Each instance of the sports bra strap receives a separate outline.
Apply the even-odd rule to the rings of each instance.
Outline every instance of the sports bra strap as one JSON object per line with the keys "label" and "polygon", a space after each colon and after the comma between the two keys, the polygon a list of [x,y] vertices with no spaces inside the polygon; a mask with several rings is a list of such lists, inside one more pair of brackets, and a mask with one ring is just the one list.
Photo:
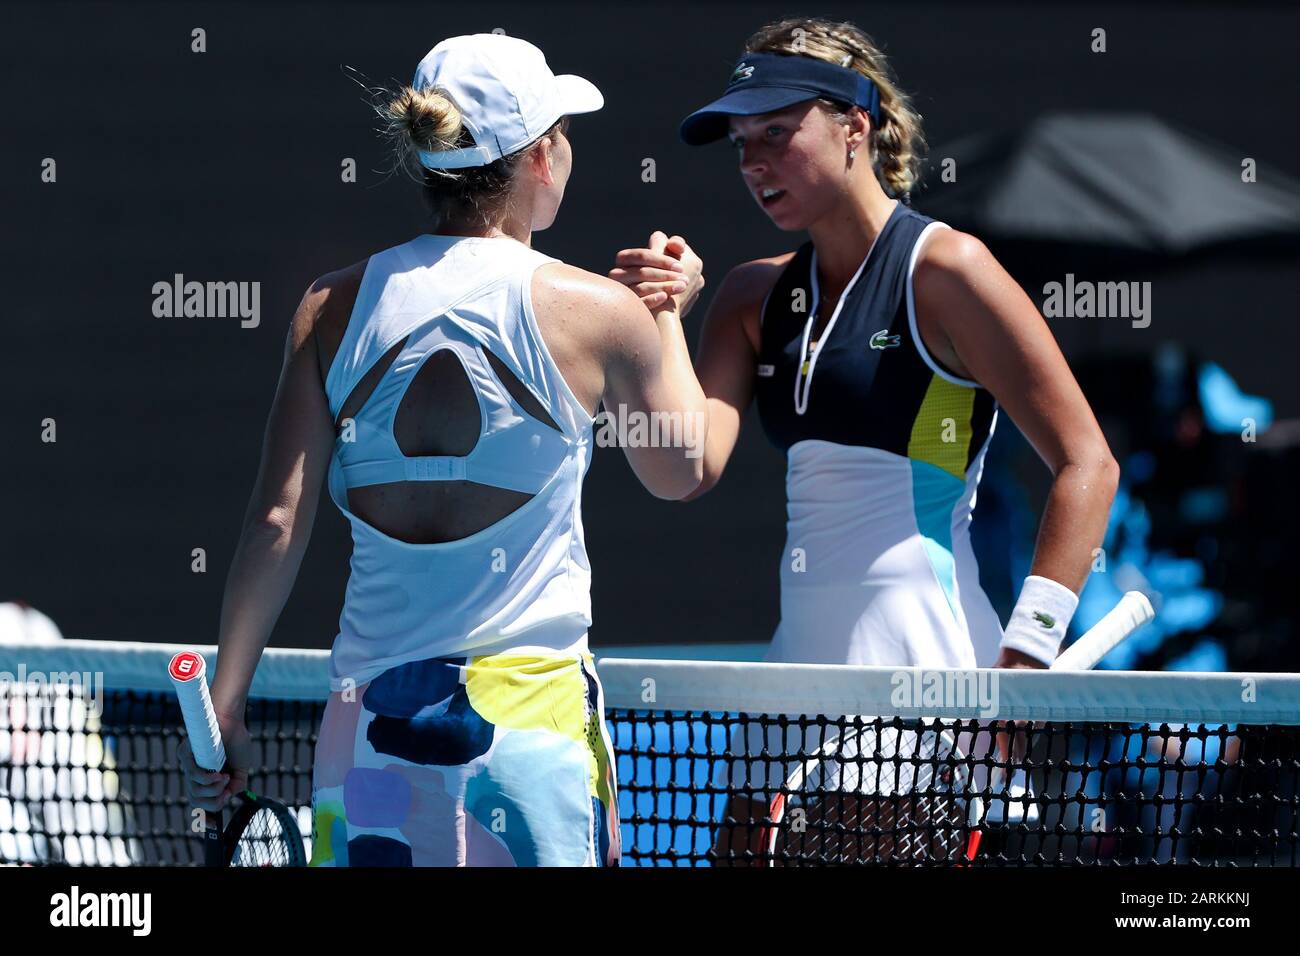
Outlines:
{"label": "sports bra strap", "polygon": [[468,458],[449,456],[418,456],[401,459],[361,462],[342,465],[346,486],[355,487],[405,481],[438,481],[465,480],[510,490],[532,493],[537,492],[536,478],[541,477],[544,481],[548,474],[532,475],[515,468],[501,468]]}

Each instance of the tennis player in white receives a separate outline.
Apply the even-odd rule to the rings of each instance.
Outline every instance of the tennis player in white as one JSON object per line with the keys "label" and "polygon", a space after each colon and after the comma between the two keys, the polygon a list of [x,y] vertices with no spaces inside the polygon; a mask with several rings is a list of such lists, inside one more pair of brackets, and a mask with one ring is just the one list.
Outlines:
{"label": "tennis player in white", "polygon": [[[313,866],[600,865],[619,861],[619,810],[599,684],[586,643],[591,620],[590,575],[580,511],[581,489],[592,451],[593,419],[602,400],[637,414],[705,418],[704,397],[691,367],[677,314],[703,284],[698,260],[678,261],[672,299],[650,311],[625,286],[535,251],[531,237],[555,223],[574,160],[565,132],[570,115],[598,110],[604,98],[585,78],[553,74],[540,50],[519,38],[483,33],[443,40],[421,62],[413,80],[382,111],[401,154],[418,162],[432,218],[430,231],[314,282],[292,320],[258,476],[225,590],[217,670],[211,691],[233,773],[205,774],[185,755],[195,806],[217,810],[246,784],[250,747],[243,714],[255,667],[298,572],[324,483],[353,530],[351,573],[331,659],[331,689],[315,757]],[[700,449],[682,445],[626,447],[631,467],[653,495],[674,500],[692,492],[701,480]]]}

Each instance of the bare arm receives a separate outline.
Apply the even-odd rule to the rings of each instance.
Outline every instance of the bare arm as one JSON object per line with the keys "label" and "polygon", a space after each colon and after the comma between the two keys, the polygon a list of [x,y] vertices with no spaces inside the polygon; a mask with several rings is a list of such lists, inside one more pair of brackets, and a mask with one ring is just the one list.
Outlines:
{"label": "bare arm", "polygon": [[654,496],[667,499],[679,499],[698,485],[702,468],[700,454],[683,443],[690,441],[702,446],[707,426],[703,395],[696,380],[682,333],[677,303],[663,302],[655,316],[629,288],[615,281],[565,264],[548,264],[534,273],[533,306],[553,354],[577,387],[588,410],[598,408],[602,401],[613,421],[651,421],[668,426],[676,444],[623,443],[626,456],[637,477]]}
{"label": "bare arm", "polygon": [[918,322],[924,316],[945,341],[935,356],[954,371],[978,381],[995,396],[1055,476],[1041,521],[1031,573],[1057,582],[1079,593],[1090,571],[1094,552],[1102,542],[1120,472],[1098,423],[1043,318],[1028,297],[979,240],[963,233],[942,229],[924,246],[914,279]]}
{"label": "bare arm", "polygon": [[606,411],[618,418],[624,414],[645,416],[643,420],[652,421],[651,415],[667,415],[668,422],[680,422],[680,428],[671,434],[681,437],[665,447],[633,443],[623,448],[631,466],[645,487],[657,497],[674,500],[683,498],[699,486],[703,471],[703,450],[710,427],[705,397],[694,372],[677,309],[665,306],[652,315],[630,289],[609,280],[605,294],[610,298],[612,322],[606,355],[604,404]]}
{"label": "bare arm", "polygon": [[711,303],[702,327],[696,365],[699,378],[707,399],[710,424],[704,459],[703,479],[699,487],[687,500],[698,498],[714,487],[721,477],[738,441],[744,416],[753,396],[755,365],[758,353],[757,318],[761,303],[780,269],[773,269],[767,260],[739,265],[728,273]]}
{"label": "bare arm", "polygon": [[265,431],[259,470],[243,521],[240,537],[226,581],[220,621],[218,667],[212,683],[213,705],[219,715],[241,719],[256,666],[292,588],[312,530],[320,492],[335,437],[318,367],[317,342],[313,330],[332,293],[328,276],[308,289],[294,316],[287,337],[281,374]]}
{"label": "bare arm", "polygon": [[[709,422],[701,484],[683,500],[694,500],[709,491],[719,480],[738,441],[743,418],[751,400],[759,338],[759,315],[763,301],[792,255],[787,255],[745,263],[729,271],[711,304],[702,328],[695,369],[706,397]],[[665,240],[663,232],[655,232],[647,247],[621,250],[609,276],[631,288],[652,312],[669,298],[673,283],[692,271],[686,241],[677,235]],[[680,310],[683,316],[693,300],[690,296]]]}

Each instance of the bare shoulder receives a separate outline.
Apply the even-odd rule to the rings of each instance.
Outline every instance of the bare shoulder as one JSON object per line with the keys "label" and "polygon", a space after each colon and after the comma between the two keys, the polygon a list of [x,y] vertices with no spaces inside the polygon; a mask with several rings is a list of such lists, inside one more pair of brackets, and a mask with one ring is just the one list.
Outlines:
{"label": "bare shoulder", "polygon": [[610,310],[622,311],[640,305],[640,300],[628,287],[607,277],[561,262],[552,262],[539,267],[533,274],[531,289],[534,311],[538,312],[543,309],[559,313],[580,312],[596,307],[603,312]]}
{"label": "bare shoulder", "polygon": [[974,277],[992,261],[992,256],[984,243],[975,236],[953,229],[938,229],[925,243],[917,260],[916,279],[923,281],[928,278],[955,280]]}
{"label": "bare shoulder", "polygon": [[1002,266],[983,242],[973,235],[950,229],[941,229],[922,247],[914,276],[914,285],[919,321],[923,328],[928,324],[969,326],[979,314],[987,313],[991,317],[1023,313],[1027,303],[1037,312],[1017,282]]}
{"label": "bare shoulder", "polygon": [[604,392],[606,371],[612,361],[629,352],[649,352],[657,343],[657,330],[653,318],[632,290],[610,278],[561,262],[552,262],[540,266],[533,272],[530,289],[533,312],[548,350],[573,393],[590,413],[594,414]]}
{"label": "bare shoulder", "polygon": [[607,277],[564,263],[556,262],[542,265],[533,274],[531,290],[533,309],[551,345],[551,336],[596,355],[604,355],[604,347],[629,336],[656,335],[653,317],[630,288]]}
{"label": "bare shoulder", "polygon": [[323,374],[329,367],[345,333],[368,261],[364,259],[345,267],[320,276],[307,289],[295,314],[291,331],[291,347],[297,349],[315,337]]}
{"label": "bare shoulder", "polygon": [[710,306],[708,315],[710,323],[740,323],[756,353],[759,348],[759,333],[763,305],[781,274],[795,255],[794,251],[773,256],[751,260],[737,265],[727,272]]}
{"label": "bare shoulder", "polygon": [[738,301],[760,305],[774,286],[780,275],[792,260],[796,253],[792,251],[774,256],[761,258],[738,264],[731,269],[724,278],[723,286],[730,286],[732,295],[736,296]]}

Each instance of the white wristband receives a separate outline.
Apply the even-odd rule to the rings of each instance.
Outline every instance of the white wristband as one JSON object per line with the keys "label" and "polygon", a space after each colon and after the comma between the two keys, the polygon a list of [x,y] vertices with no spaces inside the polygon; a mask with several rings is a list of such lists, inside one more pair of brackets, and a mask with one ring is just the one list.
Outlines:
{"label": "white wristband", "polygon": [[1025,581],[1002,638],[1001,647],[1018,651],[1049,665],[1055,660],[1078,603],[1078,596],[1068,588],[1053,580],[1031,574]]}

